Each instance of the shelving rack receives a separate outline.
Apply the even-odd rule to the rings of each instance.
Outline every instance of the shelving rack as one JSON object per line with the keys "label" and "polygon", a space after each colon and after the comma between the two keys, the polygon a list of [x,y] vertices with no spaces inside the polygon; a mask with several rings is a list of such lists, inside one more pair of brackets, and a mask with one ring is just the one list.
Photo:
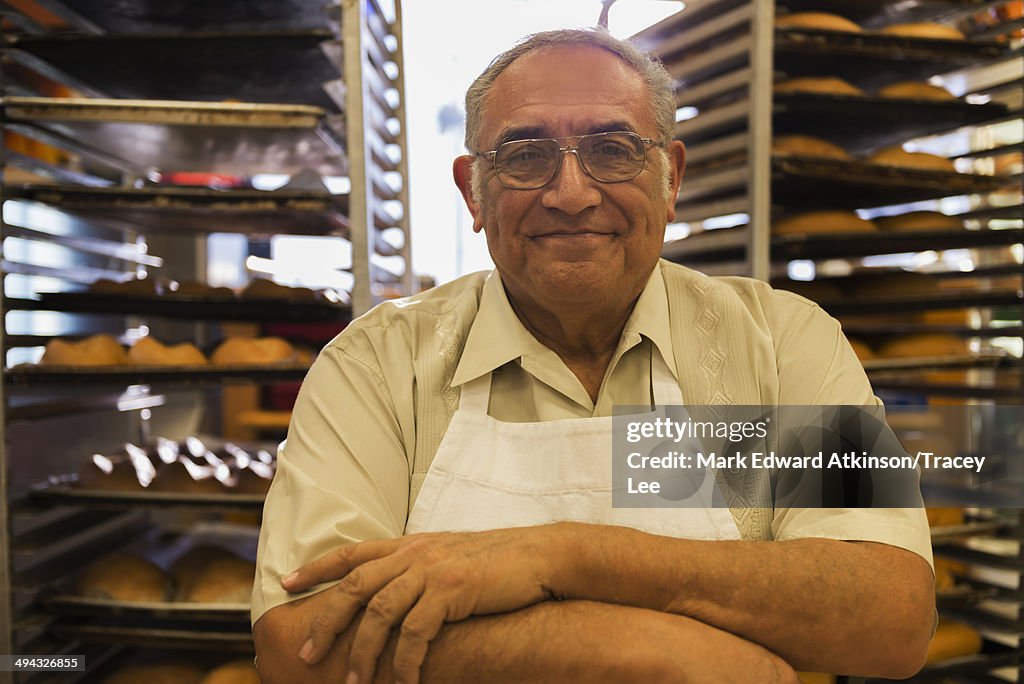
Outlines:
{"label": "shelving rack", "polygon": [[[128,5],[90,0],[37,0],[58,25],[45,26],[8,7],[0,63],[0,119],[5,131],[0,229],[4,238],[22,241],[22,250],[5,249],[3,315],[38,322],[30,333],[1,335],[3,352],[42,345],[51,338],[148,327],[207,346],[209,323],[227,321],[341,324],[387,297],[412,293],[400,2],[377,0],[251,2],[244,0],[175,4],[143,0]],[[38,606],[45,587],[114,542],[146,534],[168,504],[101,506],[34,496],[31,486],[48,476],[74,472],[89,453],[104,451],[147,428],[146,414],[183,410],[202,388],[301,380],[306,366],[76,369],[5,365],[0,391],[4,409],[0,426],[0,597],[0,652],[86,652],[98,665],[111,657],[109,646],[96,646],[87,629],[73,629]],[[122,279],[144,273],[205,280],[205,238],[212,233],[235,233],[257,238],[288,234],[340,238],[351,245],[352,290],[342,298],[246,299],[220,295],[96,294],[83,288],[98,278]],[[286,173],[292,182],[275,191],[166,185],[165,178],[188,172],[233,177]],[[151,625],[134,635],[151,646],[196,646],[203,639],[166,637]],[[0,673],[0,682],[72,681],[62,678]],[[348,190],[334,195],[321,179],[347,178]],[[218,506],[199,500],[190,503],[197,514]],[[249,649],[245,631],[228,639]],[[11,276],[23,279],[19,291],[7,291]],[[93,635],[98,639],[133,641],[129,636]]]}
{"label": "shelving rack", "polygon": [[[1024,238],[1020,169],[1003,176],[974,173],[983,163],[1021,150],[1021,139],[993,142],[977,134],[955,157],[959,173],[887,169],[861,162],[772,155],[773,135],[798,134],[821,137],[860,157],[889,146],[1019,121],[1022,116],[1020,18],[968,33],[967,41],[904,38],[873,32],[888,24],[925,21],[954,23],[1007,4],[977,0],[926,0],[908,3],[885,0],[693,0],[680,12],[637,34],[639,44],[659,54],[677,84],[678,121],[674,136],[686,142],[688,167],[675,208],[685,236],[667,243],[662,256],[713,275],[745,275],[776,283],[787,281],[790,263],[801,259],[820,266],[841,260],[850,275],[863,278],[900,270],[866,266],[860,258],[967,248],[976,256],[973,273],[935,272],[946,286],[965,278],[980,278],[981,286],[870,296],[819,298],[819,305],[834,315],[892,313],[902,321],[843,324],[849,334],[873,340],[885,335],[943,331],[974,340],[986,350],[991,339],[1024,335],[1024,271],[1019,250]],[[976,505],[986,527],[935,541],[937,555],[968,561],[971,572],[959,581],[973,590],[939,598],[940,612],[979,628],[987,638],[982,655],[927,667],[913,681],[1022,682],[1022,579],[1024,572],[1019,499],[998,495],[997,488],[972,493],[973,499],[953,498],[953,490],[925,492],[953,505]],[[875,390],[894,403],[966,401],[987,406],[1024,403],[1024,375],[1019,357],[989,352],[958,359],[929,357],[864,361]],[[774,236],[771,230],[772,219],[796,210],[859,210],[898,213],[897,205],[966,195],[957,217],[968,222],[964,230],[898,233]],[[943,103],[875,97],[875,89],[890,82],[939,78],[961,97]],[[865,96],[773,92],[775,81],[810,75],[840,77],[867,91]],[[790,12],[833,12],[857,23],[866,31],[854,33],[775,27],[775,16]],[[980,312],[982,324],[927,324],[911,321],[911,313],[964,308]],[[934,374],[970,368],[967,380]],[[992,571],[1002,573],[999,586],[982,578]],[[1024,459],[1012,446],[1009,459]],[[825,278],[835,284],[850,278]]]}

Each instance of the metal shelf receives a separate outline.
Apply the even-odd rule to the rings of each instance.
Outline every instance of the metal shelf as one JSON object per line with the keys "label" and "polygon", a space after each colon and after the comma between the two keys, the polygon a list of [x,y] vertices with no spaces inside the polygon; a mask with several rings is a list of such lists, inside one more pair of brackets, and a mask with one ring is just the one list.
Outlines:
{"label": "metal shelf", "polygon": [[17,62],[19,50],[47,63],[60,72],[87,84],[110,97],[130,99],[221,101],[230,99],[255,102],[315,105],[329,111],[341,111],[341,106],[330,97],[322,85],[340,78],[339,65],[322,46],[336,39],[332,31],[275,31],[247,33],[196,33],[84,36],[80,35],[24,36],[13,41],[6,57]]}
{"label": "metal shelf", "polygon": [[7,97],[0,98],[4,119],[30,122],[73,140],[87,140],[93,147],[138,166],[161,171],[194,171],[235,175],[251,175],[262,172],[296,174],[308,168],[321,175],[346,175],[348,167],[338,123],[329,119],[323,109],[304,105],[287,105],[67,98],[63,99]]}
{"label": "metal shelf", "polygon": [[1024,242],[1024,229],[1000,230],[948,230],[941,230],[894,233],[881,232],[864,234],[802,235],[776,236],[772,238],[772,258],[781,260],[838,258],[901,253],[914,251],[1007,246]]}
{"label": "metal shelf", "polygon": [[4,373],[4,380],[9,392],[20,386],[34,388],[45,385],[53,386],[106,385],[150,385],[187,387],[233,383],[268,383],[301,381],[309,369],[308,365],[282,364],[278,366],[265,365],[156,367],[150,366],[126,366],[79,368],[23,365],[8,369]]}
{"label": "metal shelf", "polygon": [[90,189],[73,186],[5,186],[2,191],[5,198],[30,200],[73,212],[79,217],[100,221],[111,220],[130,224],[135,228],[146,231],[210,233],[215,232],[230,232],[260,235],[280,234],[349,236],[350,225],[346,216],[348,209],[348,195],[282,190],[271,191],[239,190],[224,191],[201,188],[171,187],[116,188]]}

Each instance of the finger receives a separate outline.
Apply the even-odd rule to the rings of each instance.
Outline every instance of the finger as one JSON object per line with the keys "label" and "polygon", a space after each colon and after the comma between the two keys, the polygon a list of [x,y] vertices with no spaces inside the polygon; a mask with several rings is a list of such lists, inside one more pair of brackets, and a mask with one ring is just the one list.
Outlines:
{"label": "finger", "polygon": [[421,668],[426,656],[430,642],[437,636],[447,619],[444,603],[421,599],[409,612],[402,624],[393,659],[393,676],[395,681],[401,684],[418,684]]}
{"label": "finger", "polygon": [[408,573],[399,577],[377,592],[367,604],[351,646],[349,660],[349,671],[355,673],[359,682],[371,682],[379,658],[390,638],[392,628],[400,623],[421,596],[424,585],[421,575]]}
{"label": "finger", "polygon": [[389,555],[399,548],[400,539],[385,539],[343,545],[295,570],[281,579],[282,587],[292,593],[300,592],[318,584],[344,577],[357,567],[369,561]]}
{"label": "finger", "polygon": [[320,661],[329,651],[337,636],[347,629],[357,613],[366,604],[383,588],[396,577],[402,574],[407,568],[400,559],[389,556],[359,566],[347,575],[334,587],[328,590],[328,598],[319,608],[312,621],[307,641],[300,652],[300,657],[309,664],[314,664]]}

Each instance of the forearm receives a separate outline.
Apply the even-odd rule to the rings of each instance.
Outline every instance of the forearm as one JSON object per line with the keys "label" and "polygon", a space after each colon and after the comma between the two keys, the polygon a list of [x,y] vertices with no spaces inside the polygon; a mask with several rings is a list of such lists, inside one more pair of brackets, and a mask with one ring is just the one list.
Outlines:
{"label": "forearm", "polygon": [[[685,617],[630,607],[582,601],[543,602],[511,613],[477,617],[446,625],[430,645],[422,670],[421,682],[554,682],[575,681],[604,682],[640,681],[649,682],[703,682],[744,681],[796,683],[794,672],[784,661],[760,646]],[[349,648],[357,622],[340,635],[326,659],[311,667],[297,658],[315,610],[317,595],[272,609],[257,623],[254,631],[260,671],[265,684],[345,681]],[[380,659],[374,682],[391,682],[390,660],[394,652],[394,636]]]}
{"label": "forearm", "polygon": [[559,556],[568,561],[555,563],[552,591],[557,596],[613,602],[689,616],[764,645],[799,669],[883,676],[908,676],[919,667],[931,631],[934,608],[931,575],[926,562],[910,552],[879,544],[810,539],[781,542],[703,541],[668,539],[623,528],[570,524],[562,526]]}

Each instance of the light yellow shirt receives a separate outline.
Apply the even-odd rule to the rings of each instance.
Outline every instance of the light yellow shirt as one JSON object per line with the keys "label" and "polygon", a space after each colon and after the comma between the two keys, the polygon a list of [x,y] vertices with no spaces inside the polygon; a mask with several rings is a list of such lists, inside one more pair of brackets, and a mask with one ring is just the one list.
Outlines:
{"label": "light yellow shirt", "polygon": [[[611,415],[613,405],[650,403],[650,354],[661,354],[679,382],[685,403],[717,405],[870,405],[877,402],[862,368],[836,322],[812,302],[744,277],[713,278],[662,260],[656,268],[628,320],[595,403],[557,355],[534,339],[514,314],[496,272],[472,274],[419,295],[381,305],[353,323],[321,352],[303,383],[264,511],[252,612],[254,622],[268,609],[293,599],[280,588],[279,577],[346,542],[398,537],[458,401],[461,384],[494,370],[489,414],[502,421],[540,421]],[[731,510],[744,539],[789,539],[807,537],[876,541],[908,549],[931,561],[931,549],[924,509],[772,509],[770,499],[762,498]]]}

